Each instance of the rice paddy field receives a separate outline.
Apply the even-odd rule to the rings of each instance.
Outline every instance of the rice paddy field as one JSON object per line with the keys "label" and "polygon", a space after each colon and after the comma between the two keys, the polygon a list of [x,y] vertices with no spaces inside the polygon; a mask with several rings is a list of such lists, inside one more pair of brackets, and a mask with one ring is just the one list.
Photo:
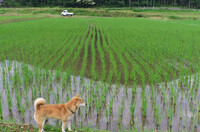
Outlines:
{"label": "rice paddy field", "polygon": [[[10,17],[0,18],[0,21],[11,19],[8,23],[4,22],[0,24],[0,116],[1,120],[12,120],[37,126],[33,118],[34,110],[33,105],[36,98],[41,97],[45,98],[47,102],[53,104],[66,102],[77,93],[88,103],[87,107],[80,107],[72,121],[73,127],[89,129],[96,128],[101,130],[120,131],[128,130],[143,131],[157,130],[166,131],[200,131],[200,119],[199,115],[200,111],[200,75],[199,71],[200,61],[200,20],[159,20],[140,18],[123,18],[83,17],[78,18],[66,17],[47,18],[35,17],[24,21],[14,21],[15,18]],[[59,121],[49,119],[46,123],[55,126],[60,125]],[[16,17],[17,20],[22,17]]]}

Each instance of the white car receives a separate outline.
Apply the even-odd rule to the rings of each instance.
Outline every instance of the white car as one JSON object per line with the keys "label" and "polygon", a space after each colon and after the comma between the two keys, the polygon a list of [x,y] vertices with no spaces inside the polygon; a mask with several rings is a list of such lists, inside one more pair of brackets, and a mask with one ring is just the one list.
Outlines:
{"label": "white car", "polygon": [[69,16],[67,15],[71,16],[74,14],[72,13],[71,13],[66,10],[65,10],[60,14],[63,16]]}

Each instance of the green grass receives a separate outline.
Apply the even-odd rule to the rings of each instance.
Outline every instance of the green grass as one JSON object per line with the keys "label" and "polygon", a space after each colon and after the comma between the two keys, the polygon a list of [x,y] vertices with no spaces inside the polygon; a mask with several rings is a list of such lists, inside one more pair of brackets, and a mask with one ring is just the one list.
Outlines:
{"label": "green grass", "polygon": [[[0,131],[3,132],[14,132],[19,131],[34,132],[38,132],[38,128],[35,127],[31,125],[25,124],[18,124],[13,121],[8,121],[10,122],[0,122]],[[45,125],[44,127],[44,131],[53,132],[61,132],[62,130],[61,131],[61,126],[59,127],[54,127],[50,125]],[[82,129],[78,129],[79,132],[87,132],[85,131],[90,132],[109,132],[111,131],[105,130],[100,130],[96,128],[91,129],[85,128],[80,128]],[[134,131],[138,131],[135,129],[132,129],[128,130],[124,130],[125,132]],[[146,129],[142,130],[140,130],[140,132],[144,131],[145,132],[150,132]],[[78,130],[76,128],[72,128],[72,131],[76,131]],[[156,130],[149,130],[152,132],[156,132]],[[67,128],[66,130],[65,128],[66,132],[68,132]],[[166,130],[165,132],[167,132]]]}
{"label": "green grass", "polygon": [[[34,132],[38,132],[38,128],[32,125],[24,124],[15,123],[15,121],[11,121],[3,122],[0,121],[0,131],[3,132],[14,132],[19,131]],[[50,125],[46,124],[44,127],[44,131],[53,132],[60,132],[62,131],[61,126],[59,127],[54,127]],[[85,128],[79,128],[78,131],[81,132],[86,132],[84,131],[93,132],[110,132],[108,131],[103,131],[96,128],[91,129]],[[72,128],[73,131],[77,131],[77,129],[73,127]],[[68,132],[67,127],[66,130],[65,128],[66,132]]]}

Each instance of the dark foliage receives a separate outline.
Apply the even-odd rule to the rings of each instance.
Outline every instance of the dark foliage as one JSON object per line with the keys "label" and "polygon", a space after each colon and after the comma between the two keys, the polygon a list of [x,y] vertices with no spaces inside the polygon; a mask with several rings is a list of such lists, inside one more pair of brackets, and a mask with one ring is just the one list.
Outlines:
{"label": "dark foliage", "polygon": [[51,7],[57,6],[60,7],[131,7],[135,6],[150,7],[172,6],[186,7],[193,8],[200,8],[200,0],[3,0],[2,6],[9,7]]}

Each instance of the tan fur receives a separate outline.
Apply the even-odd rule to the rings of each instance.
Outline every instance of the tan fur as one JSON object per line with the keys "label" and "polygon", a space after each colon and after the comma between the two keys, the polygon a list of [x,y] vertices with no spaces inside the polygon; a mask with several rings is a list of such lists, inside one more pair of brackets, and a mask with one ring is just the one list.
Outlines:
{"label": "tan fur", "polygon": [[45,99],[41,98],[37,98],[34,103],[34,108],[35,110],[39,108],[40,104],[41,105],[47,104],[46,103]]}
{"label": "tan fur", "polygon": [[[68,121],[69,117],[73,116],[73,113],[70,111],[76,112],[79,106],[85,106],[86,104],[87,103],[83,102],[81,98],[77,95],[72,98],[71,100],[64,104],[44,104],[47,102],[42,98],[37,98],[34,104],[35,108],[34,118],[37,123],[39,128],[39,132],[43,131],[43,127],[45,120],[47,117],[57,119],[62,120],[62,131],[64,132],[64,130],[65,126]],[[68,128],[69,132],[71,130],[71,126],[69,126]]]}

